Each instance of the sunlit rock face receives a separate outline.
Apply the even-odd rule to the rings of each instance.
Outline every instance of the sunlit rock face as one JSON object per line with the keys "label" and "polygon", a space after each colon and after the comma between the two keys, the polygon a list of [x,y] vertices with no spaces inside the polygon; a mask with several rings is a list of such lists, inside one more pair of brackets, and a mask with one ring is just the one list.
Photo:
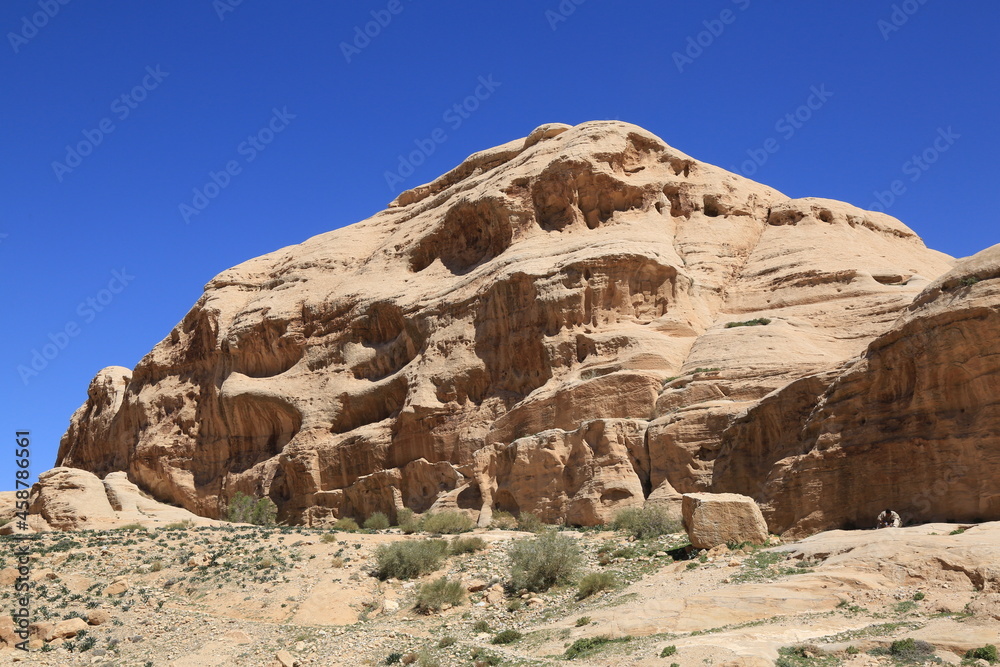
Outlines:
{"label": "sunlit rock face", "polygon": [[[823,199],[790,199],[777,191],[692,158],[638,127],[620,122],[589,122],[578,126],[546,125],[525,138],[473,155],[450,173],[404,194],[376,216],[242,264],[215,277],[185,319],[132,370],[108,368],[97,377],[61,444],[57,465],[85,468],[101,476],[119,469],[148,494],[214,518],[236,492],[272,497],[285,521],[311,523],[401,509],[459,508],[486,520],[494,510],[535,513],[545,520],[589,525],[606,521],[620,508],[660,502],[679,512],[681,493],[734,490],[765,502],[777,526],[823,524],[781,504],[803,502],[793,487],[767,481],[793,457],[808,456],[810,441],[792,431],[826,382],[888,331],[929,283],[951,269],[951,258],[927,248],[905,225],[888,216]],[[767,325],[726,327],[763,318]]]}

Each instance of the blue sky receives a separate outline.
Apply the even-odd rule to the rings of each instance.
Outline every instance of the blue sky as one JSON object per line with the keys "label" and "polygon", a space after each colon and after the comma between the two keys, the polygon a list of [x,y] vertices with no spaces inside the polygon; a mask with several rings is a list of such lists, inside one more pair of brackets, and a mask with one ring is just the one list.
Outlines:
{"label": "blue sky", "polygon": [[[53,466],[58,440],[97,370],[110,365],[133,366],[180,320],[215,274],[242,261],[368,217],[406,189],[431,180],[475,151],[524,136],[541,123],[618,119],[639,124],[693,157],[742,172],[795,197],[818,196],[883,207],[917,231],[930,246],[961,257],[998,242],[995,213],[997,129],[1000,4],[990,0],[783,2],[712,0],[689,2],[582,0],[275,2],[247,0],[173,0],[169,3],[65,0],[8,0],[0,6],[0,147],[0,259],[6,305],[0,364],[4,438],[26,428],[33,434],[33,476]],[[0,455],[0,488],[13,488],[13,453]],[[47,344],[51,359],[36,359],[37,375],[23,373]]]}

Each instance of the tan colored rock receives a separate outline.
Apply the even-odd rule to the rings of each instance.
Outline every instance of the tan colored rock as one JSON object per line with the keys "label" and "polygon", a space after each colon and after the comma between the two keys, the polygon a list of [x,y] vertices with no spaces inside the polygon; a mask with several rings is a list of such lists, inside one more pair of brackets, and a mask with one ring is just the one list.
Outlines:
{"label": "tan colored rock", "polygon": [[17,644],[23,640],[15,633],[15,625],[11,616],[6,614],[0,615],[0,645],[8,648],[12,648]]}
{"label": "tan colored rock", "polygon": [[[677,513],[681,494],[710,490],[726,430],[769,394],[803,378],[837,369],[882,334],[925,286],[950,268],[949,258],[926,248],[915,234],[894,218],[823,199],[797,199],[687,156],[641,128],[621,122],[593,122],[575,126],[547,125],[516,141],[477,153],[433,182],[400,194],[388,209],[369,219],[255,259],[217,275],[182,322],[131,371],[113,366],[98,374],[60,445],[58,465],[87,469],[101,477],[120,471],[152,497],[216,518],[236,492],[272,498],[282,520],[318,525],[345,515],[363,519],[372,511],[460,509],[487,525],[493,509],[535,511],[550,521],[587,524],[604,522],[619,508],[659,502]],[[757,318],[771,319],[767,326],[726,327]]]}
{"label": "tan colored rock", "polygon": [[[135,523],[151,527],[176,522],[190,521],[192,525],[217,525],[220,523],[200,517],[186,510],[161,503],[144,496],[135,484],[129,482],[124,472],[109,473],[103,481],[94,474],[81,469],[59,467],[42,473],[32,489],[29,522],[34,530],[70,530],[85,529],[104,530]],[[54,573],[41,571],[32,576],[52,578]]]}
{"label": "tan colored rock", "polygon": [[104,588],[102,594],[106,597],[121,595],[129,590],[129,583],[124,579],[118,579],[108,586]]}
{"label": "tan colored rock", "polygon": [[683,498],[683,523],[693,546],[700,549],[710,549],[717,553],[724,553],[717,548],[727,544],[749,542],[756,544],[762,544],[767,541],[768,535],[767,526],[759,508],[752,498],[735,494],[720,494],[700,493],[698,494],[685,494]]}
{"label": "tan colored rock", "polygon": [[37,621],[29,625],[29,638],[34,639],[38,639],[44,642],[49,641],[55,637],[55,624],[48,621]]}
{"label": "tan colored rock", "polygon": [[52,631],[52,638],[68,639],[74,637],[82,631],[87,631],[89,627],[86,621],[77,617],[57,622]]}
{"label": "tan colored rock", "polygon": [[106,610],[100,609],[95,609],[88,611],[87,618],[88,624],[92,626],[105,625],[111,620],[110,614]]}
{"label": "tan colored rock", "polygon": [[276,660],[280,667],[296,667],[298,663],[289,652],[285,650],[277,651]]}
{"label": "tan colored rock", "polygon": [[905,524],[933,521],[977,521],[1000,518],[1000,478],[994,472],[1000,464],[1000,339],[1000,248],[999,244],[965,260],[925,288],[888,331],[870,343],[864,353],[838,369],[795,381],[764,399],[723,434],[723,445],[715,464],[714,490],[740,492],[757,498],[772,531],[798,535],[835,527],[874,527],[877,515],[886,507],[897,511]]}

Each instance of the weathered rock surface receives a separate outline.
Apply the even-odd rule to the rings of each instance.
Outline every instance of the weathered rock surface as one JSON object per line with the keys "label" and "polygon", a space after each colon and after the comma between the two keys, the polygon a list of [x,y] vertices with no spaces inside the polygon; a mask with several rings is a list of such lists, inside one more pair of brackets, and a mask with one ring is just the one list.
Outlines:
{"label": "weathered rock surface", "polygon": [[683,523],[693,547],[701,549],[710,549],[720,545],[749,543],[762,544],[768,540],[768,529],[760,509],[752,498],[736,494],[721,494],[700,493],[696,494],[684,494],[682,503]]}
{"label": "weathered rock surface", "polygon": [[171,506],[146,498],[133,483],[129,482],[124,472],[109,473],[103,481],[92,473],[76,468],[55,468],[42,474],[33,489],[28,521],[29,527],[34,530],[73,530],[82,529],[105,530],[128,524],[151,526],[187,521],[194,525],[217,525],[217,521],[206,519],[181,508]]}
{"label": "weathered rock surface", "polygon": [[888,331],[871,342],[864,353],[841,368],[794,382],[761,401],[724,433],[722,451],[716,462],[713,489],[747,494],[759,500],[772,531],[805,533],[832,526],[874,527],[878,512],[890,506],[907,522],[978,521],[1000,517],[1000,369],[1000,249],[999,244],[969,258],[925,288]]}
{"label": "weathered rock surface", "polygon": [[[725,445],[731,477],[739,481],[741,465],[769,473],[774,461],[728,454],[743,445],[722,437],[736,418],[788,383],[816,384],[868,347],[933,280],[951,268],[950,258],[929,249],[905,225],[888,216],[823,199],[790,199],[775,190],[693,159],[640,128],[616,121],[544,126],[525,139],[479,153],[434,182],[402,194],[384,213],[243,264],[217,276],[185,319],[130,372],[117,367],[100,372],[61,443],[57,465],[84,468],[102,476],[119,470],[154,497],[215,518],[235,492],[271,496],[285,521],[312,523],[378,511],[456,507],[487,518],[494,508],[530,512],[575,523],[603,522],[620,507],[655,501],[679,510],[681,494],[712,489],[715,463]],[[800,510],[783,507],[782,493],[809,508],[813,502],[776,483],[770,495],[736,480],[729,487],[762,501],[776,527],[831,525],[820,507],[805,524]],[[770,416],[748,448],[771,451],[766,433],[785,430]],[[791,395],[778,400],[779,419],[810,402]],[[726,326],[759,318],[771,320],[766,326]],[[776,439],[777,452],[797,447]],[[929,469],[920,483],[937,480]]]}

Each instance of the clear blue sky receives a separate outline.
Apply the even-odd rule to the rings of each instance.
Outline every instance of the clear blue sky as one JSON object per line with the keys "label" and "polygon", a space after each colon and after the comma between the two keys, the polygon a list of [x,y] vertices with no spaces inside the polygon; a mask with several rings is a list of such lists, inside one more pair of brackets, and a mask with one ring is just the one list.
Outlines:
{"label": "clear blue sky", "polygon": [[[6,0],[0,8],[0,147],[0,251],[5,301],[2,354],[3,435],[12,446],[16,429],[30,429],[34,439],[33,474],[52,467],[59,438],[96,372],[107,365],[134,366],[185,314],[214,274],[247,259],[366,218],[394,198],[385,176],[424,139],[444,137],[397,189],[428,182],[475,151],[524,136],[540,123],[619,119],[639,124],[697,159],[741,170],[791,196],[825,196],[867,207],[899,180],[890,211],[921,234],[931,246],[959,257],[998,242],[995,208],[1000,147],[997,128],[1000,5],[993,0],[933,0],[824,2],[543,0],[295,2],[184,0],[158,1]],[[66,346],[25,384],[19,372],[53,335]],[[0,488],[13,488],[13,453],[0,453]],[[212,171],[226,188],[209,187],[210,201],[196,198]],[[472,113],[452,108],[478,92]],[[927,150],[933,165],[911,161]],[[346,48],[375,19],[367,37]],[[77,335],[60,339],[68,324]]]}

